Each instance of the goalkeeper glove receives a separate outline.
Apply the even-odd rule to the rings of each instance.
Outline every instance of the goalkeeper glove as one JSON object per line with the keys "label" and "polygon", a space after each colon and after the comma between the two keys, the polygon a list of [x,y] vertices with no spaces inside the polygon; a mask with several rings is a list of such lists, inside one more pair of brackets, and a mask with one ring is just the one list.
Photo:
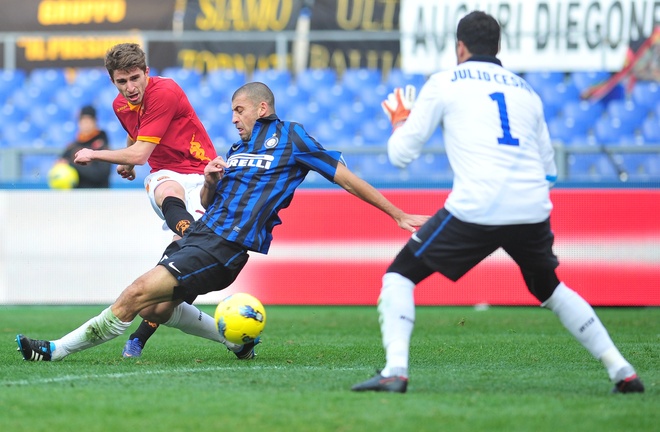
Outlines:
{"label": "goalkeeper glove", "polygon": [[387,99],[380,104],[383,110],[388,117],[394,129],[396,129],[404,123],[408,117],[416,97],[416,90],[414,86],[410,85],[406,85],[405,88],[395,88],[393,92],[389,94]]}

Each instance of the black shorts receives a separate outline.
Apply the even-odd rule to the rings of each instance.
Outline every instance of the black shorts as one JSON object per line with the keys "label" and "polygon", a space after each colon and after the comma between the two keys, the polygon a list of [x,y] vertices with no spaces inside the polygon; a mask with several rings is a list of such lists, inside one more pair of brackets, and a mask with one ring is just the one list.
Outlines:
{"label": "black shorts", "polygon": [[455,282],[485,258],[501,247],[513,258],[523,272],[535,272],[553,271],[558,265],[558,260],[552,249],[554,238],[548,219],[540,223],[490,226],[463,222],[452,215],[444,208],[439,211],[417,232],[411,238],[387,270],[399,273],[417,283],[433,272],[438,272]]}
{"label": "black shorts", "polygon": [[172,242],[166,249],[158,264],[166,268],[177,280],[179,284],[174,289],[173,300],[183,300],[191,304],[198,295],[221,290],[229,286],[236,278],[248,260],[249,256],[246,249],[236,243],[228,241],[216,234],[201,222],[195,222],[182,239]]}

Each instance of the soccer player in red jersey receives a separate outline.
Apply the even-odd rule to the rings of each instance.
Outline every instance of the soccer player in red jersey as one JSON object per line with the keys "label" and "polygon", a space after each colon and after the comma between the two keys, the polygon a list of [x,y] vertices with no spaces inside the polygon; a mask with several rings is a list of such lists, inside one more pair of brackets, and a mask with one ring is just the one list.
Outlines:
{"label": "soccer player in red jersey", "polygon": [[[113,110],[128,135],[126,148],[114,150],[101,150],[83,149],[76,153],[74,162],[82,165],[96,161],[103,161],[117,164],[117,172],[121,177],[133,181],[136,177],[134,166],[149,163],[152,172],[145,178],[144,185],[154,211],[165,221],[164,229],[170,228],[175,234],[175,239],[183,236],[190,225],[205,212],[200,202],[200,190],[204,182],[204,169],[208,162],[218,156],[213,144],[182,88],[173,79],[150,76],[145,54],[139,45],[134,43],[124,43],[113,46],[106,54],[105,66],[119,93],[113,102]],[[144,320],[136,332],[132,334],[123,351],[123,357],[140,356],[145,343],[159,325]],[[191,317],[199,314],[196,308],[189,304]],[[228,343],[230,350],[233,344]]]}

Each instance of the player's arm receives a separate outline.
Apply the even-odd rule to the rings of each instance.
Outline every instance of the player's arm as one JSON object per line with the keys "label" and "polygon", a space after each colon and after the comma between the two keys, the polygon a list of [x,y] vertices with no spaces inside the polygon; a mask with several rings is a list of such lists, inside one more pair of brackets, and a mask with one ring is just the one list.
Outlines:
{"label": "player's arm", "polygon": [[218,183],[222,178],[228,165],[220,155],[207,164],[204,170],[204,174],[205,180],[200,191],[200,197],[202,206],[206,209],[212,203]]}
{"label": "player's arm", "polygon": [[[121,164],[116,166],[116,172],[123,178],[131,181],[136,178],[136,173],[133,165],[127,164]],[[126,148],[131,146],[136,142],[127,134],[126,143]]]}
{"label": "player's arm", "polygon": [[417,227],[421,226],[428,220],[429,216],[415,215],[409,215],[394,205],[376,189],[368,183],[357,176],[341,163],[339,163],[335,174],[334,181],[351,194],[372,205],[387,214],[394,219],[401,228],[411,232],[415,232]]}
{"label": "player's arm", "polygon": [[123,165],[144,165],[155,148],[156,144],[149,142],[137,140],[134,144],[122,149],[114,150],[93,150],[85,148],[76,153],[74,162],[80,164],[84,164],[95,161],[101,161]]}
{"label": "player's arm", "polygon": [[393,132],[388,142],[388,154],[390,162],[395,166],[403,168],[420,156],[423,147],[438,126],[442,113],[442,108],[439,95],[442,94],[438,84],[431,79],[420,90],[419,97],[415,99],[415,92],[408,89],[396,89],[381,106],[386,113],[390,111],[389,116],[393,126]]}

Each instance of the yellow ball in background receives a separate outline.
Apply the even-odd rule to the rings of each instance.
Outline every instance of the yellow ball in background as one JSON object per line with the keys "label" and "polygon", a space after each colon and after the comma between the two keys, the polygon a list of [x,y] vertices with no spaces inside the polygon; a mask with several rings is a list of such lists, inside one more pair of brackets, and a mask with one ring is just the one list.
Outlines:
{"label": "yellow ball in background", "polygon": [[79,182],[79,176],[77,170],[67,163],[57,163],[52,167],[48,173],[48,184],[51,189],[60,189],[62,190],[75,188]]}

